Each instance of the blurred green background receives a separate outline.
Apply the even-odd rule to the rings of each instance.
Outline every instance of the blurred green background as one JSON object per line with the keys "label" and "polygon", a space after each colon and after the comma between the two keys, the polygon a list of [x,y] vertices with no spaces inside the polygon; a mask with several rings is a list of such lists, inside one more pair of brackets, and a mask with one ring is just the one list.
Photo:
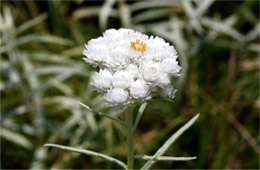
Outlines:
{"label": "blurred green background", "polygon": [[[0,28],[1,34],[1,80],[0,84],[1,96],[1,169],[105,169],[113,169],[120,168],[115,164],[109,163],[99,158],[76,154],[52,148],[42,147],[46,143],[53,143],[89,149],[113,156],[124,161],[126,157],[126,142],[124,128],[111,121],[94,115],[79,105],[77,101],[81,101],[95,110],[118,116],[122,120],[123,116],[119,111],[107,108],[102,99],[91,87],[89,80],[93,68],[83,62],[81,51],[88,40],[101,36],[103,31],[108,28],[118,28],[125,27],[134,29],[150,35],[161,36],[175,46],[179,55],[179,61],[182,67],[182,76],[175,82],[175,86],[178,90],[176,98],[172,101],[164,100],[157,100],[149,102],[139,125],[135,139],[135,153],[153,155],[156,150],[179,128],[197,113],[201,113],[196,123],[172,145],[165,155],[172,156],[197,156],[196,160],[185,162],[158,162],[152,167],[158,169],[259,169],[259,110],[260,106],[259,89],[259,34],[260,30],[259,17],[259,0],[233,1],[199,0],[149,0],[129,1],[119,0],[97,1],[85,1],[81,0],[69,1],[5,1],[1,0],[1,9]],[[140,160],[135,162],[137,168],[142,166],[144,162]]]}

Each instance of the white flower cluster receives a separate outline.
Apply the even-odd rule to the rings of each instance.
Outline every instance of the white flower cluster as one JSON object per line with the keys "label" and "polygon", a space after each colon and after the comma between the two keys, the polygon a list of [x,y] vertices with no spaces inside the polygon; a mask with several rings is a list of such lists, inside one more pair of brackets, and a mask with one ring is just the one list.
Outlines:
{"label": "white flower cluster", "polygon": [[177,53],[173,46],[166,42],[162,38],[151,36],[149,37],[139,32],[129,29],[120,29],[118,30],[112,29],[104,31],[103,36],[90,40],[83,52],[85,62],[100,68],[99,72],[95,72],[92,77],[92,85],[96,87],[97,90],[103,94],[106,101],[110,104],[116,106],[127,105],[131,103],[149,99],[153,94],[158,93],[162,96],[172,98],[174,98],[176,90],[173,87],[171,82],[173,77],[179,76],[179,72],[181,68],[176,60],[177,58]]}

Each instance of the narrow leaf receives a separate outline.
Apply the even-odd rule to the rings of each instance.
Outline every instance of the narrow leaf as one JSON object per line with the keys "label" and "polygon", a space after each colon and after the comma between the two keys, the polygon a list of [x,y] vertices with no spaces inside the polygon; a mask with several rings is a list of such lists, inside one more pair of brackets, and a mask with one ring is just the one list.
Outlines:
{"label": "narrow leaf", "polygon": [[[73,14],[73,18],[77,20],[84,18],[92,17],[94,16],[98,16],[99,14],[99,12],[101,8],[98,6],[95,6],[91,7],[85,7],[77,9]],[[118,14],[117,10],[113,9],[112,8],[109,15],[115,17],[119,16],[118,15]]]}
{"label": "narrow leaf", "polygon": [[96,111],[92,109],[88,106],[80,102],[78,103],[88,110],[93,113],[97,115],[103,116],[110,119],[115,121],[123,125],[124,126],[126,126],[126,124],[122,121],[117,118],[110,116],[101,112]]}
{"label": "narrow leaf", "polygon": [[31,27],[40,23],[47,18],[48,14],[47,16],[47,13],[45,13],[36,17],[31,20],[28,21],[21,25],[17,28],[16,33],[18,34],[30,28]]}
{"label": "narrow leaf", "polygon": [[0,128],[0,136],[7,140],[12,142],[27,149],[31,149],[33,145],[32,144],[26,137],[16,132],[11,131],[8,129],[1,127]]}
{"label": "narrow leaf", "polygon": [[181,135],[196,121],[199,116],[199,114],[198,114],[195,116],[187,123],[182,127],[167,140],[159,149],[152,157],[151,160],[150,160],[141,168],[142,170],[147,169],[149,169],[155,162],[156,164],[156,159],[158,159],[158,157],[162,156],[167,150],[180,136]]}
{"label": "narrow leaf", "polygon": [[149,160],[160,161],[184,161],[193,160],[197,158],[198,157],[176,157],[164,156],[160,156],[156,158],[158,159],[153,159],[153,156],[143,155],[135,155],[134,158],[137,159]]}
{"label": "narrow leaf", "polygon": [[116,1],[114,0],[107,0],[109,1],[105,1],[101,8],[99,15],[99,25],[102,30],[106,29],[107,25],[108,19],[113,8],[113,4],[114,5]]}
{"label": "narrow leaf", "polygon": [[[51,87],[54,83],[65,80],[66,79],[72,76],[72,75],[77,73],[78,71],[79,73],[79,68],[73,68],[73,69],[65,71],[60,74],[56,75],[51,78],[50,78],[45,82],[38,86],[37,86],[32,90],[30,95],[32,95],[43,91]],[[30,75],[32,75],[31,73]]]}
{"label": "narrow leaf", "polygon": [[96,152],[84,149],[75,148],[61,145],[53,144],[45,144],[44,146],[54,147],[57,148],[73,152],[89,155],[98,157],[102,158],[111,162],[113,162],[119,165],[124,168],[126,168],[126,164],[121,161],[109,156]]}
{"label": "narrow leaf", "polygon": [[147,105],[147,103],[143,103],[140,107],[138,111],[136,119],[134,123],[134,128],[133,132],[135,133],[136,130],[142,116]]}
{"label": "narrow leaf", "polygon": [[233,38],[241,42],[245,42],[245,36],[238,31],[231,27],[226,25],[222,22],[216,21],[211,19],[207,17],[202,17],[201,20],[202,25],[206,26],[213,30],[220,32],[221,32],[228,35]]}
{"label": "narrow leaf", "polygon": [[36,42],[43,43],[51,43],[63,45],[68,46],[70,46],[74,44],[74,42],[70,40],[60,37],[52,35],[46,35],[30,34],[32,35],[27,35],[22,37],[17,40],[17,45],[22,45],[28,43]]}

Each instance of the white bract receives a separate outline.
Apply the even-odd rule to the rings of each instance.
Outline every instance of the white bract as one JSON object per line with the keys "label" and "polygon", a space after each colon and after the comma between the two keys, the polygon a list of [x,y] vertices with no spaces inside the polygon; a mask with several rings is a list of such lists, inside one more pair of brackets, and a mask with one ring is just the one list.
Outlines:
{"label": "white bract", "polygon": [[93,74],[91,83],[99,92],[103,94],[106,101],[113,106],[125,106],[132,103],[146,100],[154,95],[159,93],[162,97],[174,98],[176,90],[173,87],[172,82],[172,78],[180,75],[179,73],[181,68],[178,64],[176,51],[173,46],[166,42],[162,38],[151,36],[151,37],[136,31],[129,29],[120,29],[118,30],[112,29],[104,31],[103,36],[90,40],[83,52],[85,62],[101,69]]}
{"label": "white bract", "polygon": [[105,97],[106,101],[112,104],[117,105],[125,105],[129,102],[128,100],[129,96],[127,91],[121,88],[113,88],[109,90],[105,95]]}
{"label": "white bract", "polygon": [[113,78],[112,74],[111,73],[111,72],[106,69],[102,70],[102,69],[98,71],[100,72],[95,72],[92,77],[92,85],[95,86],[98,90],[103,91],[107,91],[105,90],[110,89]]}

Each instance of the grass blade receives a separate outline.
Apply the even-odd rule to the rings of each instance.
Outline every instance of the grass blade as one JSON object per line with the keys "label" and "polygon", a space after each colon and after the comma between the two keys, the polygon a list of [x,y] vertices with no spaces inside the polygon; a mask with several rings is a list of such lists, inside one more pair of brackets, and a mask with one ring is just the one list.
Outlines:
{"label": "grass blade", "polygon": [[159,19],[163,17],[167,16],[172,13],[173,13],[174,10],[171,8],[168,8],[164,9],[158,9],[148,10],[139,14],[135,15],[132,20],[133,20],[133,23],[140,23],[146,21],[157,19]]}
{"label": "grass blade", "polygon": [[102,158],[111,162],[113,162],[121,166],[121,167],[126,168],[126,164],[121,161],[109,156],[96,152],[84,149],[75,148],[61,145],[53,144],[45,144],[44,146],[54,147],[57,148],[73,152],[89,155],[98,157]]}
{"label": "grass blade", "polygon": [[126,28],[131,26],[131,15],[129,7],[126,3],[125,1],[127,0],[125,0],[117,2],[119,3],[119,11],[121,22],[123,27],[127,27]]}
{"label": "grass blade", "polygon": [[75,69],[67,70],[67,71],[60,74],[52,77],[53,78],[48,79],[47,81],[36,87],[31,91],[30,95],[32,95],[43,91],[49,88],[54,84],[57,82],[61,81],[65,81],[63,80],[67,79],[78,72],[80,72],[77,70],[81,68],[77,68]]}
{"label": "grass blade", "polygon": [[[40,139],[44,133],[45,128],[44,123],[45,125],[45,120],[43,114],[43,110],[44,110],[42,102],[42,94],[41,92],[35,93],[32,92],[35,87],[36,89],[39,85],[40,84],[39,79],[40,78],[35,75],[29,75],[30,72],[34,72],[34,66],[32,62],[30,60],[27,55],[23,55],[19,54],[21,55],[19,56],[24,69],[28,84],[29,84],[30,89],[30,93],[27,94],[29,94],[27,97],[30,102],[27,103],[27,107],[31,109],[35,114],[34,121],[34,125],[36,129],[38,138],[39,137]],[[31,100],[30,98],[31,96]]]}
{"label": "grass blade", "polygon": [[159,1],[157,0],[150,0],[148,1],[139,1],[135,3],[133,3],[130,7],[130,8],[132,12],[140,10],[147,9],[162,7],[179,7],[181,4],[179,0],[178,1],[168,0]]}
{"label": "grass blade", "polygon": [[141,168],[142,170],[147,169],[149,169],[155,162],[156,164],[156,159],[158,159],[158,157],[162,156],[167,150],[180,136],[181,135],[196,121],[199,116],[199,114],[198,114],[195,116],[187,123],[182,127],[167,140],[159,149],[152,157],[151,160],[150,160]]}
{"label": "grass blade", "polygon": [[18,34],[30,28],[31,27],[40,23],[46,19],[48,15],[46,14],[48,13],[45,13],[41,15],[36,17],[33,19],[29,21],[28,21],[21,25],[16,29],[16,33]]}
{"label": "grass blade", "polygon": [[133,132],[134,134],[136,130],[142,116],[147,105],[147,103],[143,103],[140,107],[138,111],[136,119],[134,123],[134,128]]}
{"label": "grass blade", "polygon": [[32,170],[39,169],[45,169],[45,163],[44,163],[47,157],[48,157],[47,153],[47,149],[48,148],[44,147],[41,146],[37,148],[34,153],[33,156],[32,163],[31,161],[30,168],[28,169]]}
{"label": "grass blade", "polygon": [[36,42],[43,43],[51,43],[58,44],[66,46],[70,46],[74,44],[75,43],[71,40],[66,39],[58,36],[50,35],[46,35],[30,34],[32,35],[28,35],[24,36],[17,40],[17,45],[22,45],[28,43]]}
{"label": "grass blade", "polygon": [[123,125],[124,126],[126,126],[126,124],[122,121],[117,118],[110,116],[101,112],[96,111],[92,109],[88,106],[80,102],[78,103],[88,110],[93,113],[98,115],[103,116],[110,119],[115,121]]}
{"label": "grass blade", "polygon": [[195,14],[195,15],[197,18],[202,16],[206,11],[208,8],[209,10],[209,7],[213,4],[215,0],[206,0],[204,1],[199,1],[201,2],[198,8],[196,9]]}
{"label": "grass blade", "polygon": [[233,28],[226,25],[221,22],[213,20],[207,17],[202,17],[201,20],[202,25],[203,25],[210,28],[211,29],[216,31],[221,32],[228,35],[229,36],[241,42],[245,42],[245,36]]}
{"label": "grass blade", "polygon": [[134,158],[137,159],[149,160],[160,161],[184,161],[193,160],[197,158],[198,157],[176,157],[164,156],[160,156],[155,159],[153,159],[153,156],[143,155],[135,155]]}
{"label": "grass blade", "polygon": [[18,145],[27,149],[31,149],[33,146],[31,142],[24,136],[16,132],[14,132],[2,127],[0,127],[0,136],[7,140],[12,142]]}
{"label": "grass blade", "polygon": [[106,0],[103,5],[100,11],[99,16],[99,25],[101,29],[101,30],[105,30],[107,26],[108,19],[112,10],[113,6],[114,5],[116,1],[114,0]]}
{"label": "grass blade", "polygon": [[[73,18],[76,20],[83,19],[81,18],[86,18],[96,16],[98,16],[101,8],[98,6],[94,6],[92,7],[85,7],[77,9],[73,14]],[[118,15],[118,14],[117,10],[113,9],[112,8],[109,15],[113,17],[117,17]]]}
{"label": "grass blade", "polygon": [[196,17],[195,9],[194,8],[191,1],[189,0],[183,0],[182,3],[183,3],[183,7],[190,20],[190,23],[193,28],[197,31],[197,33],[201,34],[202,32],[203,31],[201,26],[200,23]]}

